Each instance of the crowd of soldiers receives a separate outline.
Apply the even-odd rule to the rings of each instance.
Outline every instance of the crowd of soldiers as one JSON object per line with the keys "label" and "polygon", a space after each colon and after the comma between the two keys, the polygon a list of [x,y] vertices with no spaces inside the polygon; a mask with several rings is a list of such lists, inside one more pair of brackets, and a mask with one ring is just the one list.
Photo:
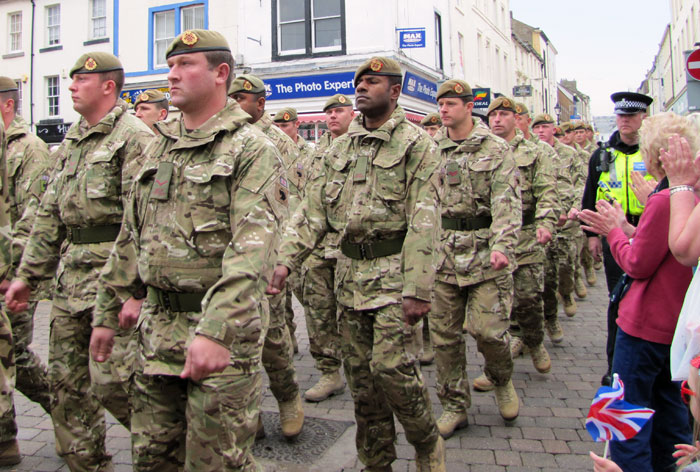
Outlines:
{"label": "crowd of soldiers", "polygon": [[[226,39],[215,31],[189,30],[174,38],[166,53],[171,102],[181,114],[166,120],[170,104],[161,91],[149,90],[137,96],[133,115],[119,97],[124,81],[124,69],[116,56],[98,52],[83,54],[70,71],[73,107],[81,116],[52,155],[16,112],[18,98],[15,82],[0,77],[0,103],[6,136],[2,136],[3,176],[0,217],[3,291],[10,316],[0,319],[1,384],[0,401],[0,465],[20,462],[11,392],[14,386],[52,415],[58,453],[73,471],[112,471],[111,457],[105,452],[105,408],[131,432],[133,469],[143,471],[259,470],[250,446],[265,434],[259,414],[264,370],[278,405],[283,436],[293,440],[303,429],[304,411],[292,355],[298,350],[291,304],[293,293],[304,306],[310,349],[321,378],[302,397],[315,403],[344,391],[346,380],[355,405],[357,453],[366,471],[389,471],[395,458],[395,415],[415,450],[417,471],[445,471],[445,439],[467,424],[471,401],[463,332],[470,333],[485,361],[482,375],[472,381],[475,391],[493,391],[502,418],[508,425],[518,417],[520,402],[512,382],[513,358],[527,352],[538,372],[547,374],[552,366],[543,338],[559,344],[564,336],[557,317],[560,301],[569,317],[576,313],[575,295],[585,297],[585,283],[595,284],[594,263],[577,219],[593,142],[591,127],[580,122],[558,126],[548,113],[531,117],[525,105],[503,96],[492,101],[484,120],[475,115],[471,87],[460,79],[446,80],[437,91],[438,114],[426,115],[421,128],[409,122],[398,103],[403,73],[397,61],[379,56],[367,60],[355,72],[355,102],[338,93],[323,106],[328,130],[314,147],[300,136],[296,110],[281,109],[272,118],[265,110],[265,84],[250,73],[233,77],[233,58]],[[35,302],[52,295],[48,371],[30,348]],[[435,362],[442,415],[436,419],[419,365]]]}

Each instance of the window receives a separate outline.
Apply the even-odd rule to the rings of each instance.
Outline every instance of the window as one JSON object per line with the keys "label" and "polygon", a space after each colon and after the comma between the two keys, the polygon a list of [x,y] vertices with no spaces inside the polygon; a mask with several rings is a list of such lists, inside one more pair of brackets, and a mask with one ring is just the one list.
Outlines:
{"label": "window", "polygon": [[167,66],[165,55],[167,48],[174,38],[182,32],[191,29],[208,29],[207,14],[207,0],[202,2],[187,2],[156,7],[149,10],[152,18],[149,34],[151,41],[151,51],[149,51],[149,69],[162,68]]}
{"label": "window", "polygon": [[273,53],[274,58],[289,58],[302,56],[344,54],[345,44],[344,0],[273,0]]}
{"label": "window", "polygon": [[50,76],[46,78],[47,102],[47,106],[48,116],[53,117],[59,116],[59,98],[60,94],[59,77],[57,76]]}
{"label": "window", "polygon": [[8,14],[8,30],[9,34],[8,41],[8,52],[17,52],[22,50],[22,12],[14,12]]}
{"label": "window", "polygon": [[106,0],[90,0],[90,10],[91,14],[90,25],[90,39],[105,38],[107,35],[107,23]]}
{"label": "window", "polygon": [[46,31],[47,45],[51,46],[60,44],[60,5],[55,5],[47,6],[45,10],[46,14]]}
{"label": "window", "polygon": [[443,69],[443,61],[442,40],[442,36],[441,17],[439,13],[435,12],[435,49],[436,67],[439,71]]}

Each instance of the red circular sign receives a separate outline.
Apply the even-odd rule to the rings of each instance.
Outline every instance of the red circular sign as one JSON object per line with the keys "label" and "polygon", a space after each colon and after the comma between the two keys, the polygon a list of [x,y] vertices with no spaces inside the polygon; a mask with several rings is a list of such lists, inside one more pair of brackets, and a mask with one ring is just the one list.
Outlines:
{"label": "red circular sign", "polygon": [[696,49],[696,50],[690,53],[686,61],[686,66],[688,74],[696,80],[700,80],[700,49]]}

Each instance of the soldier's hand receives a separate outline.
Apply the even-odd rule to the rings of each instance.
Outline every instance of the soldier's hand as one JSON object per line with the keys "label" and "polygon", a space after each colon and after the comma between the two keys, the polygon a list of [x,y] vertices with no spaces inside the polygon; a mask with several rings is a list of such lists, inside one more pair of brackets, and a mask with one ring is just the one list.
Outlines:
{"label": "soldier's hand", "polygon": [[567,219],[570,220],[576,221],[578,218],[578,214],[581,212],[575,208],[571,208],[568,213],[567,215]]}
{"label": "soldier's hand", "polygon": [[26,310],[28,306],[29,297],[31,293],[30,287],[26,283],[19,279],[15,279],[10,284],[5,294],[5,300],[7,308],[11,311],[17,313]]}
{"label": "soldier's hand", "polygon": [[404,320],[407,324],[413,326],[424,316],[430,312],[431,303],[411,297],[405,297],[402,304]]}
{"label": "soldier's hand", "polygon": [[600,262],[602,259],[602,243],[599,237],[596,236],[588,238],[588,245],[589,251],[596,262]]}
{"label": "soldier's hand", "polygon": [[536,239],[538,243],[542,245],[546,245],[552,238],[550,231],[545,228],[537,228],[536,231]]}
{"label": "soldier's hand", "polygon": [[556,223],[557,227],[561,227],[565,225],[568,220],[568,218],[566,214],[562,213],[559,217],[557,224]]}
{"label": "soldier's hand", "polygon": [[181,379],[189,378],[194,381],[199,381],[207,377],[211,374],[223,371],[229,365],[231,353],[227,348],[203,336],[196,335],[189,347],[184,368],[180,375]]}
{"label": "soldier's hand", "polygon": [[279,294],[283,290],[287,276],[289,275],[289,270],[286,266],[282,265],[277,265],[274,271],[271,279],[266,289],[266,293],[272,295]]}
{"label": "soldier's hand", "polygon": [[498,251],[492,251],[490,255],[490,264],[493,270],[499,270],[507,267],[509,262],[507,257],[502,253]]}
{"label": "soldier's hand", "polygon": [[5,295],[10,285],[10,283],[7,279],[3,279],[1,283],[0,281],[0,294]]}
{"label": "soldier's hand", "polygon": [[140,314],[140,311],[145,299],[135,299],[134,297],[130,297],[122,306],[119,315],[119,327],[123,329],[128,329],[136,325]]}
{"label": "soldier's hand", "polygon": [[97,362],[105,362],[110,357],[114,343],[115,330],[105,327],[96,327],[93,328],[90,340],[90,352],[93,359]]}

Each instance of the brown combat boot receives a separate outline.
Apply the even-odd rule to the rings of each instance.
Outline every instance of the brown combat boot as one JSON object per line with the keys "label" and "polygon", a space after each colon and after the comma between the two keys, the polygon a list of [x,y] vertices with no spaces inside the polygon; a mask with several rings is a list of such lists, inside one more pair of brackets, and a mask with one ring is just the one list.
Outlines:
{"label": "brown combat boot", "polygon": [[512,336],[510,342],[510,349],[512,358],[515,359],[523,353],[524,343],[521,337]]}
{"label": "brown combat boot", "polygon": [[7,442],[0,443],[0,466],[7,466],[19,464],[21,462],[22,458],[20,454],[17,440],[5,441]]}
{"label": "brown combat boot", "polygon": [[575,284],[575,292],[577,297],[582,299],[586,297],[587,295],[587,289],[585,284],[583,280],[583,276],[578,276],[580,277],[576,277]]}
{"label": "brown combat boot", "polygon": [[569,317],[574,317],[577,312],[577,305],[572,293],[570,293],[565,296],[562,296],[565,314]]}
{"label": "brown combat boot", "polygon": [[473,386],[474,390],[482,392],[487,392],[493,390],[495,386],[486,376],[483,372],[481,375],[476,378],[473,382]]}
{"label": "brown combat boot", "polygon": [[289,440],[293,439],[300,434],[303,427],[304,419],[304,414],[300,396],[298,393],[295,398],[289,401],[279,403],[280,420],[282,432],[285,439]]}
{"label": "brown combat boot", "polygon": [[415,462],[416,460],[416,472],[446,472],[445,459],[445,444],[443,438],[439,435],[436,443],[433,449],[430,453],[416,451]]}
{"label": "brown combat boot", "polygon": [[597,278],[596,273],[593,267],[591,267],[587,270],[584,269],[586,274],[586,281],[589,286],[594,286],[597,282]]}
{"label": "brown combat boot", "polygon": [[538,346],[530,348],[530,355],[534,366],[538,372],[543,373],[549,373],[551,369],[551,360],[549,355],[546,349],[541,342]]}
{"label": "brown combat boot", "polygon": [[452,436],[456,430],[461,429],[469,425],[467,411],[456,411],[444,410],[437,422],[437,427],[441,436],[446,439]]}
{"label": "brown combat boot", "polygon": [[496,386],[495,391],[496,399],[500,414],[505,421],[512,421],[516,419],[519,413],[519,398],[510,379],[507,384],[503,386]]}
{"label": "brown combat boot", "polygon": [[305,400],[311,402],[320,402],[333,395],[343,393],[345,385],[339,371],[336,371],[331,373],[324,373],[316,384],[304,393]]}
{"label": "brown combat boot", "polygon": [[563,341],[564,334],[558,319],[557,316],[549,319],[545,319],[545,329],[552,343],[557,344]]}

